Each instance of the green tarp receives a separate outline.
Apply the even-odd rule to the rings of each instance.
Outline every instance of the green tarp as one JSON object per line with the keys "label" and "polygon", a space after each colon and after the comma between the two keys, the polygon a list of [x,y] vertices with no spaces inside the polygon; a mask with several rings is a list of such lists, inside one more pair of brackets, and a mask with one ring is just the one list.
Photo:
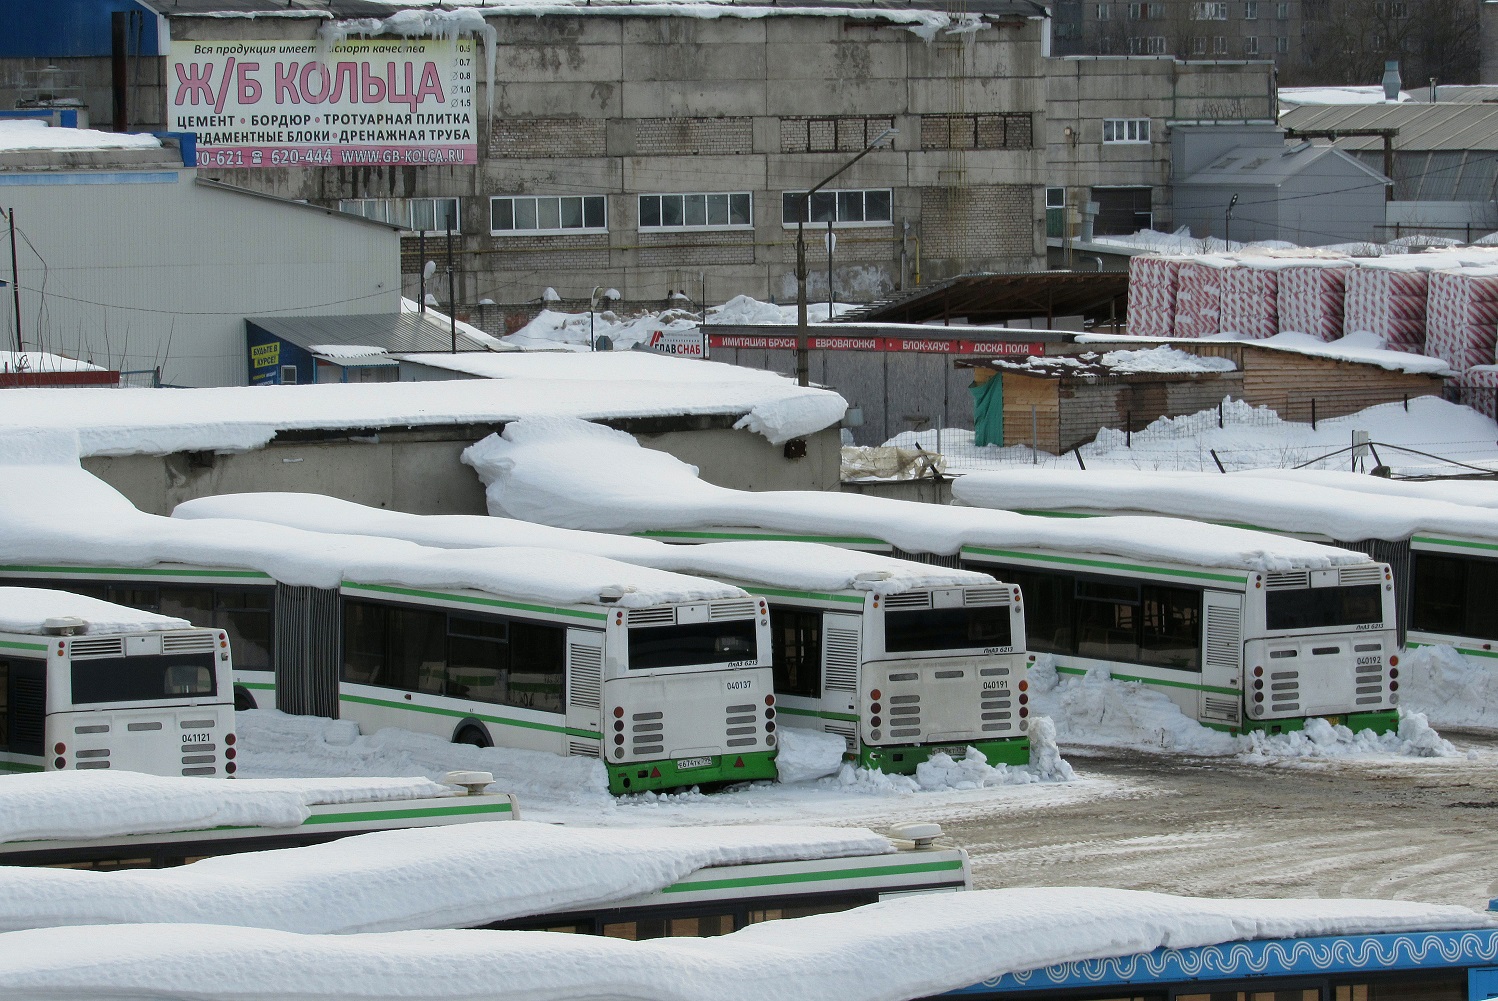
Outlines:
{"label": "green tarp", "polygon": [[975,384],[969,387],[974,401],[974,422],[975,444],[979,446],[992,445],[1003,446],[1003,414],[1002,377],[997,374],[982,384]]}

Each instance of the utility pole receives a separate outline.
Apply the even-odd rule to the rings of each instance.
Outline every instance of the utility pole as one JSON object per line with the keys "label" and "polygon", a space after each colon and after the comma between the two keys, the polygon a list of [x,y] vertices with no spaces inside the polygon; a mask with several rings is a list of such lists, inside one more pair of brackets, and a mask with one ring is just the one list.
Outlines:
{"label": "utility pole", "polygon": [[21,322],[21,304],[18,274],[18,265],[16,233],[15,211],[13,207],[9,211],[11,261],[12,267],[12,282],[14,309],[16,348],[18,352],[24,351]]}
{"label": "utility pole", "polygon": [[421,229],[419,233],[419,257],[421,264],[418,300],[419,304],[418,313],[424,315],[426,308],[426,277],[425,230]]}
{"label": "utility pole", "polygon": [[1230,252],[1230,228],[1233,210],[1239,199],[1239,194],[1235,192],[1232,196],[1226,210],[1225,217],[1224,246],[1224,253]]}
{"label": "utility pole", "polygon": [[797,215],[796,256],[797,302],[797,340],[796,369],[798,386],[809,386],[809,364],[807,298],[807,274],[804,223],[809,218],[811,200],[813,195],[860,160],[888,138],[898,135],[898,130],[890,127],[882,132],[860,152],[836,171],[800,196],[800,210]]}
{"label": "utility pole", "polygon": [[449,298],[448,309],[450,321],[451,353],[457,353],[456,322],[456,314],[455,275],[453,266],[452,245],[452,219],[449,217],[446,233],[446,246],[447,270],[449,289]]}

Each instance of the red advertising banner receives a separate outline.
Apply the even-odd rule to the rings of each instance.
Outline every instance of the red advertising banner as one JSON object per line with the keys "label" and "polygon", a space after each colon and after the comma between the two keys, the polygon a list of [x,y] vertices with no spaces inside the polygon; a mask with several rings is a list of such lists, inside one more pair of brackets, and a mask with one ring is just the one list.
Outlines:
{"label": "red advertising banner", "polygon": [[248,167],[380,165],[445,165],[477,162],[474,48],[472,40],[412,39],[398,40],[350,40],[328,45],[315,41],[173,41],[167,80],[169,130],[197,134],[198,167]]}
{"label": "red advertising banner", "polygon": [[[1028,355],[1043,356],[1045,345],[1041,342],[1019,342],[937,338],[814,335],[808,338],[808,348],[819,350],[844,350],[1005,356]],[[795,336],[769,335],[726,335],[710,334],[708,339],[710,348],[794,349],[797,345]]]}

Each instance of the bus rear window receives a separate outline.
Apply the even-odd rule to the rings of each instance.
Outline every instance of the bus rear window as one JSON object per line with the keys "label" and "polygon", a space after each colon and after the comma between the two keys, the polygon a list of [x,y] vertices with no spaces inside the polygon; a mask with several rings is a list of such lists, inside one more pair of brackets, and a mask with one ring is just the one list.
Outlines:
{"label": "bus rear window", "polygon": [[195,654],[108,658],[74,661],[72,667],[72,703],[77,704],[124,702],[153,702],[217,695],[214,653]]}
{"label": "bus rear window", "polygon": [[758,660],[756,623],[754,619],[733,620],[629,629],[629,667],[633,670],[733,663]]}
{"label": "bus rear window", "polygon": [[1269,590],[1266,594],[1266,626],[1269,631],[1295,630],[1313,628],[1329,628],[1382,623],[1383,617],[1381,585],[1366,585],[1301,589]]}
{"label": "bus rear window", "polygon": [[1010,606],[932,609],[887,612],[885,616],[885,648],[887,652],[903,652],[1007,647],[1011,645]]}

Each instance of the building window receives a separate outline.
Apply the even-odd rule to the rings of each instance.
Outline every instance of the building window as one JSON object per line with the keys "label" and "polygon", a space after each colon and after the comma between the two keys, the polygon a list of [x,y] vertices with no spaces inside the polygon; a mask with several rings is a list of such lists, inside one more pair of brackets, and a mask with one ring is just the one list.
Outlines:
{"label": "building window", "polygon": [[1289,49],[1289,39],[1286,37],[1278,37],[1276,40],[1276,52],[1280,54],[1288,53]]}
{"label": "building window", "polygon": [[1288,20],[1289,16],[1289,2],[1279,2],[1276,7],[1276,18],[1279,20]]}
{"label": "building window", "polygon": [[1066,204],[1066,191],[1065,187],[1048,187],[1046,190],[1046,206],[1048,209],[1059,208],[1064,208]]}
{"label": "building window", "polygon": [[1192,55],[1205,55],[1207,51],[1207,38],[1198,36],[1192,39]]}
{"label": "building window", "polygon": [[298,384],[298,371],[296,365],[284,365],[280,367],[280,381],[282,385],[294,385]]}
{"label": "building window", "polygon": [[1260,51],[1260,41],[1258,37],[1254,36],[1249,36],[1244,38],[1244,49],[1245,55],[1258,55]]}
{"label": "building window", "polygon": [[1111,12],[1111,3],[1096,3],[1096,19],[1099,21],[1105,21],[1110,20]]}
{"label": "building window", "polygon": [[694,230],[740,228],[752,228],[752,196],[748,193],[715,193],[711,194],[668,194],[639,196],[639,229]]}
{"label": "building window", "polygon": [[1245,0],[1244,5],[1244,20],[1258,20],[1258,4],[1257,0]]}
{"label": "building window", "polygon": [[1137,36],[1128,38],[1129,53],[1135,55],[1164,54],[1166,39],[1162,36]]}
{"label": "building window", "polygon": [[[811,195],[809,217],[806,221],[812,223],[825,223],[830,220],[836,225],[884,225],[892,222],[892,189],[875,189],[871,190],[823,190]],[[805,201],[803,192],[784,192],[783,197],[783,226],[795,226],[801,217],[801,208]]]}
{"label": "building window", "polygon": [[1194,2],[1192,8],[1192,20],[1227,20],[1227,10],[1228,4],[1224,2]]}
{"label": "building window", "polygon": [[1227,40],[1225,36],[1214,36],[1212,50],[1214,54],[1224,55],[1228,52]]}
{"label": "building window", "polygon": [[1104,35],[1098,41],[1098,55],[1111,55],[1112,39]]}
{"label": "building window", "polygon": [[490,198],[491,235],[585,233],[607,233],[606,202],[604,196],[503,196]]}
{"label": "building window", "polygon": [[1150,143],[1150,119],[1145,118],[1137,119],[1103,119],[1103,143]]}
{"label": "building window", "polygon": [[1128,16],[1130,20],[1141,20],[1147,18],[1147,4],[1138,2],[1131,2],[1128,6]]}
{"label": "building window", "polygon": [[450,226],[453,233],[460,233],[459,199],[455,198],[411,198],[407,199],[352,199],[339,201],[339,211],[398,226],[403,230],[411,232],[445,233]]}

